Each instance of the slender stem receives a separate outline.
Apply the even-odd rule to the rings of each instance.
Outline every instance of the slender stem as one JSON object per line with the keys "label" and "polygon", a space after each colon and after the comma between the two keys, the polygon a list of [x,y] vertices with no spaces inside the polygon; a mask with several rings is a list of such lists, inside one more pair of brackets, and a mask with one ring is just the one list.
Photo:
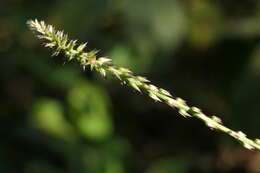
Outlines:
{"label": "slender stem", "polygon": [[250,150],[260,150],[260,140],[258,139],[253,140],[246,137],[244,133],[240,131],[235,131],[230,129],[223,125],[221,119],[216,116],[209,117],[204,114],[200,109],[196,107],[192,107],[188,106],[184,100],[180,98],[176,98],[171,95],[168,91],[158,87],[152,84],[149,80],[144,77],[134,75],[133,72],[126,68],[122,67],[112,64],[112,60],[106,57],[96,58],[97,51],[93,50],[88,52],[84,51],[86,44],[76,45],[76,40],[68,41],[68,36],[61,31],[56,31],[54,27],[50,25],[46,25],[43,21],[39,22],[38,20],[31,20],[27,22],[31,30],[36,31],[38,38],[46,40],[45,46],[54,49],[53,57],[62,52],[68,61],[75,60],[79,62],[84,70],[86,66],[90,66],[91,70],[95,69],[97,71],[105,77],[108,72],[119,79],[122,83],[130,86],[138,91],[147,93],[149,97],[158,102],[162,102],[172,107],[177,109],[180,114],[185,117],[195,117],[203,121],[209,128],[213,130],[217,130],[227,134],[243,144],[244,147]]}

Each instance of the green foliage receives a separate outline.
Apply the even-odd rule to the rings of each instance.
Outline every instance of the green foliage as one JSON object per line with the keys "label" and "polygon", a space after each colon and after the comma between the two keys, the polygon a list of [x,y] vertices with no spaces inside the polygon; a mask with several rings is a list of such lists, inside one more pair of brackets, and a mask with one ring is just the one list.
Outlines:
{"label": "green foliage", "polygon": [[37,127],[41,128],[48,133],[57,136],[64,138],[70,139],[74,137],[73,131],[71,126],[67,122],[64,118],[64,110],[61,104],[57,101],[50,99],[43,99],[37,101],[34,106],[33,111],[31,118],[32,118],[32,123]]}
{"label": "green foliage", "polygon": [[101,140],[107,138],[112,134],[112,130],[113,126],[110,117],[108,107],[108,97],[103,90],[99,87],[95,85],[85,81],[81,81],[76,83],[76,85],[72,87],[68,94],[68,102],[71,110],[69,111],[77,126],[83,134],[87,137],[91,139],[97,140]]}

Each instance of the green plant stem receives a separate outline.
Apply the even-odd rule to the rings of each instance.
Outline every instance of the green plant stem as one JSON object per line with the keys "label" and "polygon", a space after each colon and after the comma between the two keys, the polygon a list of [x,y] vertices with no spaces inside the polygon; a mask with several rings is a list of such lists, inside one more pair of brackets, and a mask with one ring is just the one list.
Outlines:
{"label": "green plant stem", "polygon": [[162,102],[172,107],[177,109],[182,116],[187,117],[195,117],[203,121],[209,128],[213,130],[217,130],[225,133],[231,136],[242,143],[245,148],[252,150],[260,150],[260,140],[258,139],[253,140],[248,138],[243,132],[239,131],[235,131],[230,129],[223,125],[221,119],[216,116],[209,117],[204,114],[199,108],[193,107],[188,106],[184,100],[180,98],[176,98],[171,95],[168,91],[151,84],[151,82],[144,77],[134,75],[133,72],[126,68],[118,66],[113,64],[111,59],[104,57],[97,58],[95,50],[87,52],[83,50],[86,46],[86,43],[82,44],[76,45],[76,40],[68,41],[68,36],[61,31],[56,31],[54,27],[50,25],[46,25],[43,21],[39,22],[38,20],[31,20],[27,22],[31,30],[36,31],[38,38],[46,40],[45,47],[53,48],[54,52],[53,55],[55,56],[62,52],[68,61],[75,60],[79,62],[84,70],[86,66],[90,66],[91,70],[95,70],[99,72],[102,76],[106,76],[107,72],[111,74],[117,78],[124,84],[128,85],[138,91],[147,93],[149,97],[158,102]]}

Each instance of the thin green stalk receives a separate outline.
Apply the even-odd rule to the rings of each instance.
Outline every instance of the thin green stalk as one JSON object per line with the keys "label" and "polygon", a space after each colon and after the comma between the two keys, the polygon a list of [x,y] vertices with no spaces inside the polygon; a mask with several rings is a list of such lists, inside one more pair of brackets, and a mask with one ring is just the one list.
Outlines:
{"label": "thin green stalk", "polygon": [[111,59],[104,57],[96,58],[97,51],[93,50],[88,52],[84,50],[86,43],[77,45],[75,40],[68,40],[68,36],[61,31],[56,31],[54,27],[50,25],[47,25],[42,21],[39,22],[37,19],[28,21],[27,23],[31,30],[36,31],[37,37],[46,41],[45,46],[54,49],[53,56],[57,56],[60,52],[64,54],[68,61],[75,60],[79,62],[84,70],[86,66],[90,66],[90,69],[98,71],[102,76],[106,76],[107,72],[111,74],[117,78],[124,84],[128,85],[138,91],[147,93],[149,97],[158,102],[162,102],[172,107],[177,109],[180,114],[185,117],[195,117],[203,121],[209,128],[213,130],[217,130],[225,133],[231,136],[242,143],[244,147],[250,150],[260,150],[260,139],[251,140],[245,136],[247,135],[240,131],[235,131],[230,129],[223,125],[221,119],[215,116],[210,117],[205,115],[200,109],[196,107],[192,107],[188,106],[184,100],[180,98],[176,98],[171,95],[168,91],[158,87],[152,84],[149,80],[144,77],[134,75],[133,72],[126,68],[118,66],[113,64]]}

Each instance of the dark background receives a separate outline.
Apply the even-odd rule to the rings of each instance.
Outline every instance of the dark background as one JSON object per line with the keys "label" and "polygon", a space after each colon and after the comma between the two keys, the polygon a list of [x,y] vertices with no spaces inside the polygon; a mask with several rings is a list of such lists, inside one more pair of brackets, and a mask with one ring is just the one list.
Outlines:
{"label": "dark background", "polygon": [[76,63],[63,64],[62,56],[51,58],[51,51],[43,47],[26,25],[27,20],[36,18],[65,31],[73,39],[77,39],[81,42],[89,42],[87,50],[100,49],[99,55],[112,57],[114,63],[129,68],[139,75],[145,76],[155,84],[170,91],[175,95],[187,100],[188,104],[201,108],[206,114],[219,116],[228,127],[245,132],[252,138],[260,137],[260,111],[259,107],[260,89],[260,1],[254,0],[106,0],[0,0],[0,7],[0,136],[0,173],[252,173],[260,173],[260,153],[246,150],[235,140],[221,133],[210,131],[200,120],[183,118],[174,110],[164,104],[158,103],[128,87],[120,85],[118,81],[109,77],[105,79],[96,73],[88,70],[84,72]]}

